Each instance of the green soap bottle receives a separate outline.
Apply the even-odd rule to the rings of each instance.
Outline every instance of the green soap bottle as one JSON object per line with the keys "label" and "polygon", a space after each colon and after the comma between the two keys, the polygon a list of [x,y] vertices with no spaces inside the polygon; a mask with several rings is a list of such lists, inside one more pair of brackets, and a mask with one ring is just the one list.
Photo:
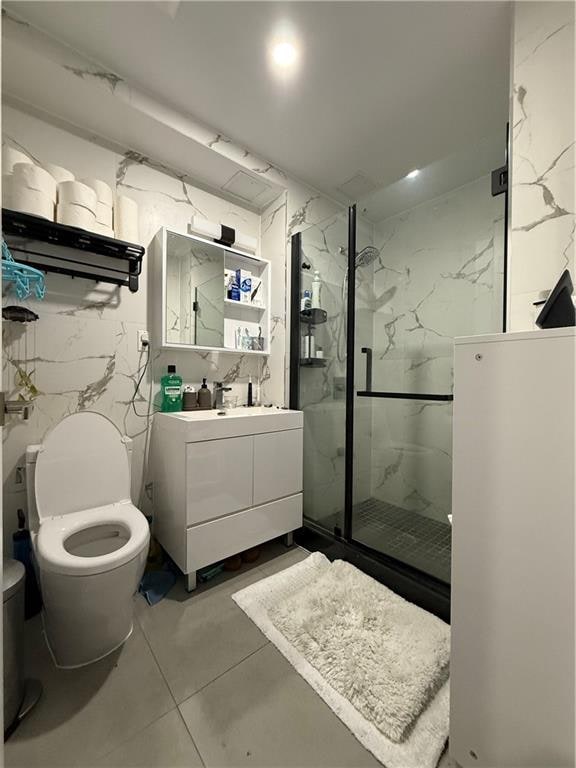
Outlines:
{"label": "green soap bottle", "polygon": [[169,365],[167,369],[167,374],[161,377],[161,393],[162,397],[161,412],[176,412],[182,410],[182,378],[176,374],[176,365]]}

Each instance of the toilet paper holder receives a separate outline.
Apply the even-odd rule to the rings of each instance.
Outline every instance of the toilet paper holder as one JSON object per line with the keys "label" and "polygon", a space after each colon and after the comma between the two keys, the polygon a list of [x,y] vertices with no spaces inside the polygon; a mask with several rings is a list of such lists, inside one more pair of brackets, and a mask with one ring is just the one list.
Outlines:
{"label": "toilet paper holder", "polygon": [[138,290],[145,248],[141,245],[113,238],[76,227],[58,223],[18,211],[3,209],[3,233],[9,247],[14,253],[23,254],[27,269],[34,268],[37,273],[43,277],[42,272],[55,272],[75,277],[128,287],[132,293]]}

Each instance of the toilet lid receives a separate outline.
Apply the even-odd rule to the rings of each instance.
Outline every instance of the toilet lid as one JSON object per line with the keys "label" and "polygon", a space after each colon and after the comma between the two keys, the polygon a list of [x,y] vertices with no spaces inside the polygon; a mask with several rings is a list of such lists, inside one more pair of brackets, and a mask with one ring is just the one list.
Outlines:
{"label": "toilet lid", "polygon": [[38,513],[40,520],[130,499],[130,470],[127,450],[121,434],[111,421],[102,415],[90,412],[80,412],[67,417],[51,430],[44,441],[37,458],[35,476],[35,491]]}

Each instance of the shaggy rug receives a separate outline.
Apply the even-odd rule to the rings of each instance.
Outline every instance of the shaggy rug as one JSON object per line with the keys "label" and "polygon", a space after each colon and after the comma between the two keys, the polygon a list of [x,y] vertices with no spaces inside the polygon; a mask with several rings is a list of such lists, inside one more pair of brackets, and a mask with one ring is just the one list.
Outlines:
{"label": "shaggy rug", "polygon": [[389,768],[435,768],[448,736],[448,691],[449,627],[442,621],[406,601],[342,560],[331,563],[321,553],[314,553],[302,562],[236,593],[233,598],[374,756]]}

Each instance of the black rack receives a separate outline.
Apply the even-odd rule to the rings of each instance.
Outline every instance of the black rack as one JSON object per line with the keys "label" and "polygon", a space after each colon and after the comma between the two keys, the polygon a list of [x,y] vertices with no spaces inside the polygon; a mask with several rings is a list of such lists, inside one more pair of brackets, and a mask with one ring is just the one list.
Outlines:
{"label": "black rack", "polygon": [[317,325],[322,324],[327,322],[327,313],[325,310],[318,308],[312,308],[306,309],[300,311],[300,317],[302,322],[311,325]]}
{"label": "black rack", "polygon": [[327,362],[325,358],[300,358],[300,365],[303,367],[317,367],[315,368],[326,367]]}
{"label": "black rack", "polygon": [[19,254],[18,260],[46,272],[54,272],[128,287],[132,293],[138,290],[145,248],[140,245],[129,243],[74,227],[53,222],[36,216],[2,208],[2,229],[4,238],[11,252]]}

